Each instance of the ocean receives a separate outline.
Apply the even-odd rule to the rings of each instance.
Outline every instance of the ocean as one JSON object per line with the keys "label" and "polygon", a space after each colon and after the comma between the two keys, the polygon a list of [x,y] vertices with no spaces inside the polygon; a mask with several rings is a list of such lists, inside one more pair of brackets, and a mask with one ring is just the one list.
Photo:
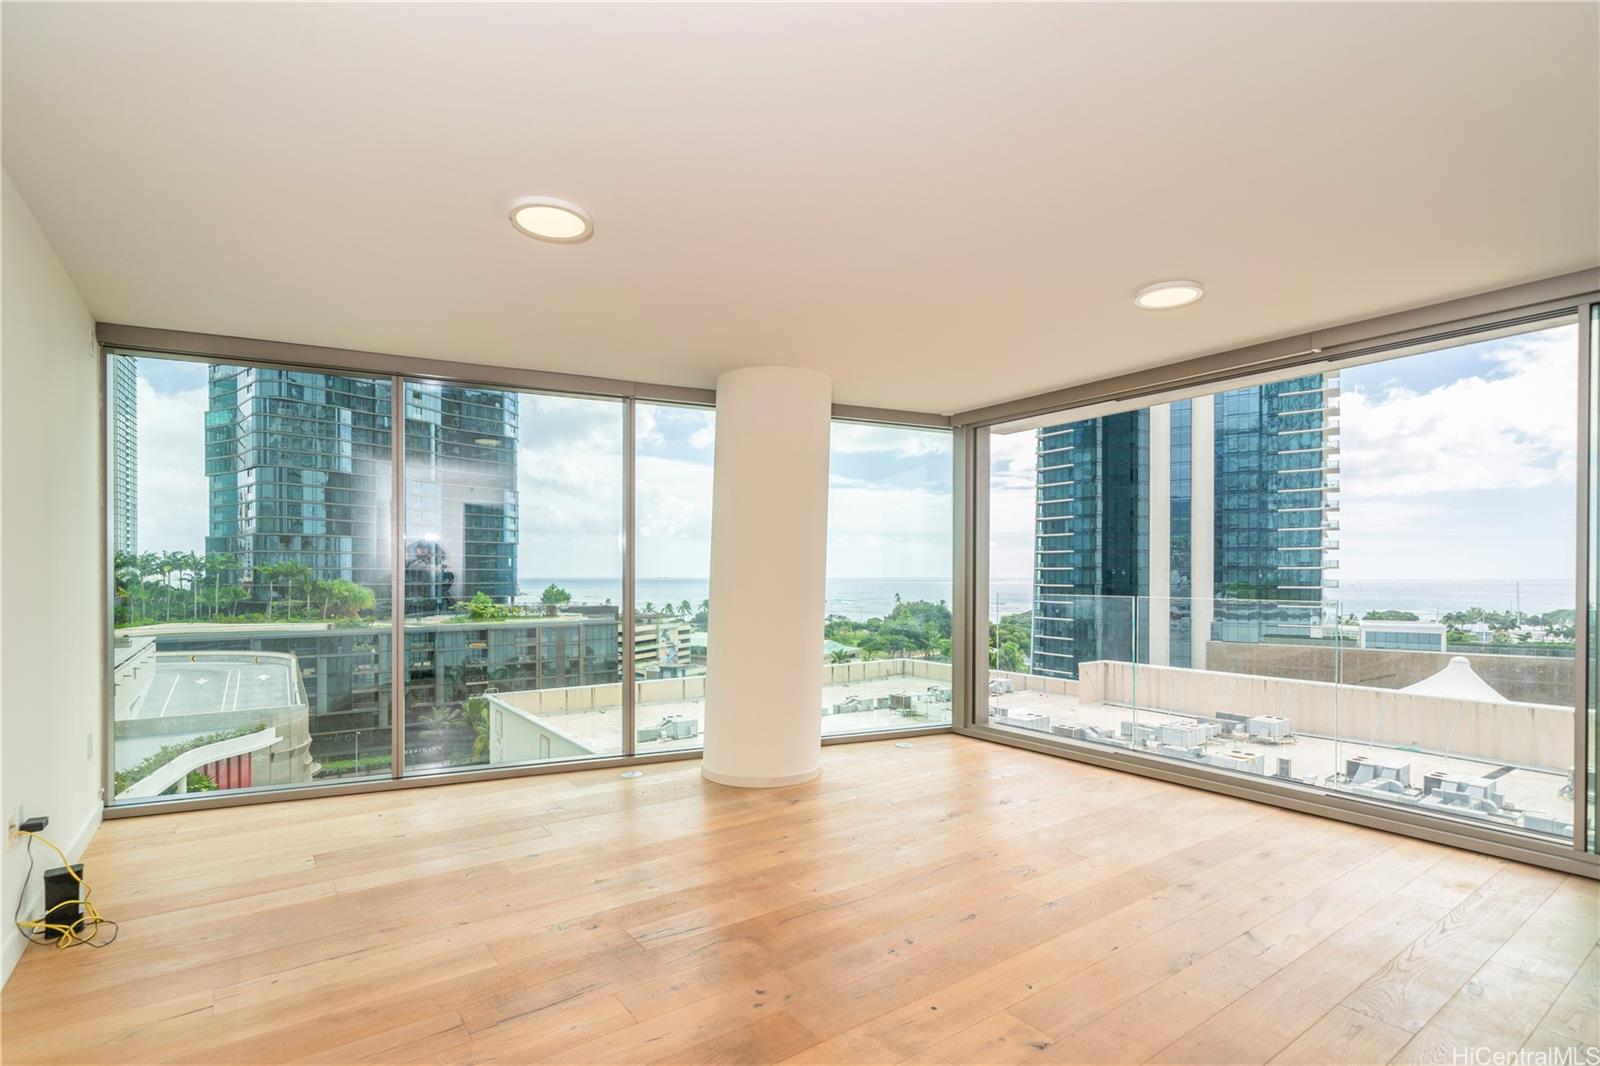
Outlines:
{"label": "ocean", "polygon": [[[1341,616],[1377,610],[1406,610],[1426,620],[1436,620],[1444,613],[1476,607],[1536,614],[1574,606],[1575,590],[1571,580],[1467,580],[1455,581],[1419,580],[1343,580],[1338,588],[1331,589],[1325,602]],[[924,578],[829,579],[826,589],[826,613],[861,619],[884,616],[892,609],[897,593],[903,600],[951,600],[950,582]],[[617,579],[567,578],[528,578],[519,583],[525,599],[533,600],[552,581],[567,590],[578,603],[621,603],[621,584]],[[640,579],[637,594],[638,606],[690,603],[695,610],[709,595],[706,578]],[[993,581],[990,586],[989,609],[991,618],[1031,608],[1031,584],[1026,581]]]}

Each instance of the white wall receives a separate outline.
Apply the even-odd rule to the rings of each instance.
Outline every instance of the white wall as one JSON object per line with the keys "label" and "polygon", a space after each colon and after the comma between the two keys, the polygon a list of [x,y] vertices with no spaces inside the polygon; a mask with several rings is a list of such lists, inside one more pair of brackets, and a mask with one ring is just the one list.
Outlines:
{"label": "white wall", "polygon": [[[0,809],[8,819],[23,805],[28,815],[49,815],[47,835],[77,858],[99,824],[103,661],[99,394],[93,318],[7,174],[0,209],[0,288],[4,288],[0,322],[0,735]],[[7,837],[2,858],[5,922],[1,978],[9,975],[26,944],[8,920],[23,889],[24,848]],[[48,849],[35,844],[35,872],[23,912],[36,915],[42,895],[39,872],[59,862]]]}

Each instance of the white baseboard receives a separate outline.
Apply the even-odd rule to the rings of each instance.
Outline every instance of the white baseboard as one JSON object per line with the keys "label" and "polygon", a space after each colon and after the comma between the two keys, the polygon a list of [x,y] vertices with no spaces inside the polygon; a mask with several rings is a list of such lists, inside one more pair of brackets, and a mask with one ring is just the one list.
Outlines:
{"label": "white baseboard", "polygon": [[770,788],[785,787],[807,782],[819,776],[821,770],[820,766],[803,772],[787,775],[775,776],[746,776],[725,774],[707,769],[702,764],[702,776],[708,781],[727,786],[745,788]]}
{"label": "white baseboard", "polygon": [[[56,865],[56,856],[47,847],[36,845],[34,851],[34,874],[23,888],[24,902],[21,912],[23,918],[35,916],[43,909],[43,885],[42,872]],[[26,937],[10,921],[11,915],[7,912],[0,963],[0,987],[8,979],[25,951],[30,945]],[[73,863],[80,861],[101,822],[102,807],[95,804],[72,837],[61,845]],[[16,857],[20,858],[22,844],[17,844]],[[16,905],[7,900],[12,908]],[[87,878],[92,881],[92,874]]]}

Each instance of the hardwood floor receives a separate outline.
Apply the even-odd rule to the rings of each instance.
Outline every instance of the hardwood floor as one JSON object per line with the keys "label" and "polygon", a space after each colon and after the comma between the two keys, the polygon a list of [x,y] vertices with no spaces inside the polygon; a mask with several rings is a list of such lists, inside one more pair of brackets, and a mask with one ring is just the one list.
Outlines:
{"label": "hardwood floor", "polygon": [[1014,1063],[1450,1063],[1454,1047],[1538,1048],[1596,1043],[1600,884],[985,742],[941,734],[899,749],[888,741],[826,748],[821,780],[777,791],[744,791],[703,783],[697,761],[658,765],[632,781],[608,770],[106,822],[85,857],[97,902],[123,925],[119,941],[106,951],[29,948],[4,992],[1,1050],[5,1063]]}

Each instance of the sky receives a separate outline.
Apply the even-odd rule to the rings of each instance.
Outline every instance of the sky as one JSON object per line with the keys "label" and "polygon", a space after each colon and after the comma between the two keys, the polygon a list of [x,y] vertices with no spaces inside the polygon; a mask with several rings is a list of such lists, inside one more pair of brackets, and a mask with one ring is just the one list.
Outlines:
{"label": "sky", "polygon": [[[1343,581],[1571,579],[1573,573],[1576,453],[1576,327],[1568,326],[1389,360],[1341,371],[1339,580]],[[1035,431],[991,437],[991,578],[996,581],[1028,581],[1032,563]]]}
{"label": "sky", "polygon": [[[622,578],[623,409],[619,401],[525,394],[519,398],[520,578]],[[828,555],[830,578],[950,579],[951,455],[948,433],[835,422],[831,437]],[[642,402],[637,407],[637,566],[640,579],[708,577],[715,414],[713,410]],[[203,364],[145,357],[139,359],[140,549],[202,551],[207,522],[202,446],[207,374]]]}
{"label": "sky", "polygon": [[[1390,360],[1341,372],[1340,580],[1417,579],[1569,579],[1573,571],[1575,329],[1569,326]],[[622,422],[619,401],[524,394],[520,402],[520,575],[525,578],[615,578],[621,576]],[[829,578],[950,578],[950,435],[946,433],[835,422],[831,438],[828,552]],[[637,422],[638,574],[643,579],[708,576],[714,411],[641,402]],[[202,426],[207,401],[204,364],[144,357],[139,360],[140,540],[143,550],[202,550],[207,518]],[[1034,433],[994,434],[991,443],[991,578],[996,581],[1027,581],[1032,568]]]}

